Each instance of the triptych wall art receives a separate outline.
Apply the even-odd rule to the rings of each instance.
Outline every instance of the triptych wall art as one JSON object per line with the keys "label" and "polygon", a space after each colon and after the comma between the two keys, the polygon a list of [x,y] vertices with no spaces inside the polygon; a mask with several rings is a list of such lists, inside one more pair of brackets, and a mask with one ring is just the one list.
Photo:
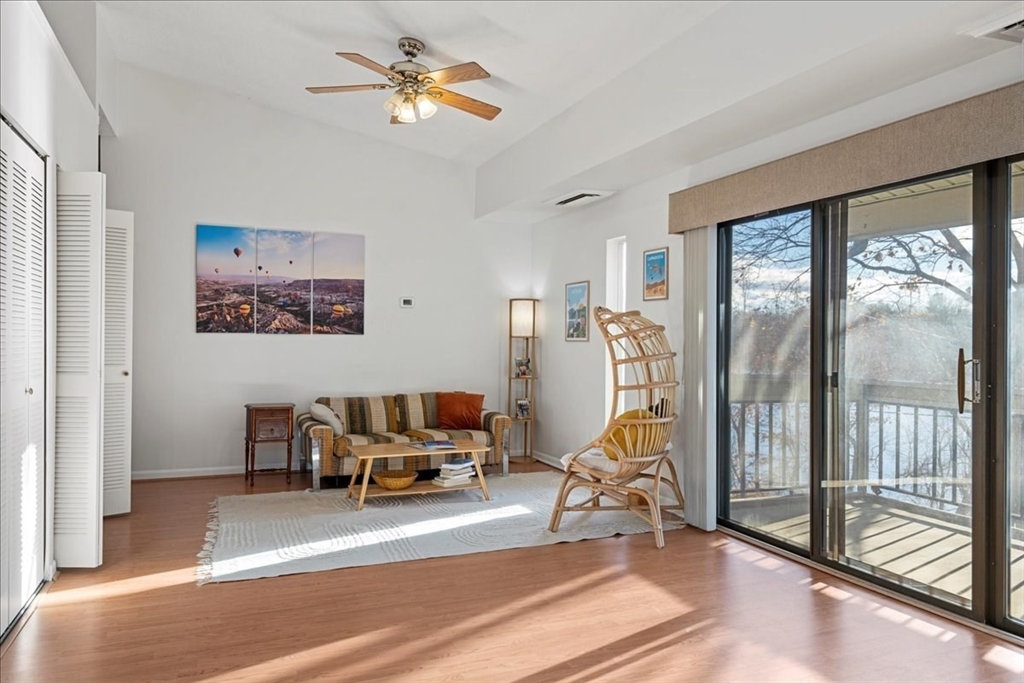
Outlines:
{"label": "triptych wall art", "polygon": [[196,226],[196,332],[205,333],[314,334],[363,334],[365,239],[363,235],[260,229],[200,224]]}

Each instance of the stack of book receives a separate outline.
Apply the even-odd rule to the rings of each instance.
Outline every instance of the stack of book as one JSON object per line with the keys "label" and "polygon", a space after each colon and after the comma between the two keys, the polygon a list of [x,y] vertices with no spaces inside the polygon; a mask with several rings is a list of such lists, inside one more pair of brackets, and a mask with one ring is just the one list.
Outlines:
{"label": "stack of book", "polygon": [[470,483],[471,478],[476,476],[474,464],[472,458],[456,458],[451,461],[442,464],[439,475],[432,480],[435,485],[443,487],[448,487],[464,485]]}

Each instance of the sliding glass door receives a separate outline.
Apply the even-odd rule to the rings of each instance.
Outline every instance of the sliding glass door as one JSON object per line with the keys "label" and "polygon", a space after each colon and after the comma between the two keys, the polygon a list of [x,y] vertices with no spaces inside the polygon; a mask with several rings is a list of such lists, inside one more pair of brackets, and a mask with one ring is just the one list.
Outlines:
{"label": "sliding glass door", "polygon": [[730,449],[720,474],[729,485],[723,496],[723,516],[738,525],[806,549],[810,544],[810,352],[811,210],[804,209],[735,224],[730,230],[731,276],[723,283],[732,313],[727,321],[728,349],[728,408],[725,438]]}
{"label": "sliding glass door", "polygon": [[958,614],[1024,635],[1024,160],[999,161],[734,222],[720,227],[719,328],[719,524]]}
{"label": "sliding glass door", "polygon": [[1007,310],[1008,349],[1006,374],[1008,390],[1005,427],[1007,444],[1006,471],[1006,513],[1002,521],[1005,526],[1006,602],[1007,618],[1024,627],[1024,161],[1017,161],[1009,165],[1009,216],[1007,236],[1008,263]]}
{"label": "sliding glass door", "polygon": [[973,403],[975,369],[980,369],[973,348],[975,313],[973,188],[972,173],[967,172],[848,198],[832,204],[831,242],[836,253],[830,334],[830,449],[822,483],[827,511],[825,556],[902,586],[969,608],[973,589],[972,521],[975,499],[972,475]]}

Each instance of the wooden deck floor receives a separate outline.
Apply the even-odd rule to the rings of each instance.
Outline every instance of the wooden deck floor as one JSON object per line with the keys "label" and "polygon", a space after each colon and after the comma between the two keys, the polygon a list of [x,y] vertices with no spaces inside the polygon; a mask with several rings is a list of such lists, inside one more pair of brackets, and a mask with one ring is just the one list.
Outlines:
{"label": "wooden deck floor", "polygon": [[[649,534],[202,586],[194,582],[196,555],[203,542],[209,502],[216,496],[247,493],[240,477],[133,484],[133,513],[105,521],[105,564],[97,570],[64,571],[0,661],[3,683],[168,681],[204,683],[302,681],[445,681],[531,683],[734,681],[1019,681],[1024,673],[1024,650],[999,639],[885,597],[722,534],[686,529],[666,533],[666,548],[657,551]],[[285,490],[283,476],[258,476],[255,493]],[[295,476],[291,489],[304,488],[309,483]]]}
{"label": "wooden deck floor", "polygon": [[[971,597],[971,533],[969,528],[948,519],[929,515],[927,509],[891,504],[881,498],[870,496],[848,503],[846,517],[846,557],[859,562],[862,569],[873,567],[904,577],[919,584],[932,587],[969,601]],[[757,528],[805,547],[810,543],[810,528],[806,497],[796,497],[783,507],[776,503],[768,515],[750,513],[750,520]],[[1011,597],[1011,614],[1024,614],[1024,543],[1015,542],[1011,550],[1011,562],[1014,569]],[[733,504],[734,513],[740,521],[745,515],[742,502]]]}

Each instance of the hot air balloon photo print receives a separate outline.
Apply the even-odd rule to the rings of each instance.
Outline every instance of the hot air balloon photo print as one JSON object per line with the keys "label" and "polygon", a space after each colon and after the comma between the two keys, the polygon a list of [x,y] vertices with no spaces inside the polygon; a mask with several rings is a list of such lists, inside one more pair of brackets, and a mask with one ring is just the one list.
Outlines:
{"label": "hot air balloon photo print", "polygon": [[196,331],[202,333],[318,334],[363,334],[365,237],[358,235],[204,225],[196,225]]}
{"label": "hot air balloon photo print", "polygon": [[582,282],[570,283],[566,285],[566,294],[565,341],[589,341],[589,281]]}
{"label": "hot air balloon photo print", "polygon": [[316,233],[314,237],[314,252],[312,295],[312,328],[314,334],[363,334],[364,272],[365,237],[361,235],[348,234]]}
{"label": "hot air balloon photo print", "polygon": [[248,228],[196,225],[196,331],[211,333],[250,333],[254,331],[256,247],[256,230]]}
{"label": "hot air balloon photo print", "polygon": [[257,266],[256,287],[256,332],[260,334],[311,334],[310,302],[313,259],[313,232],[258,229],[256,241]]}
{"label": "hot air balloon photo print", "polygon": [[644,300],[668,299],[668,247],[644,251]]}

